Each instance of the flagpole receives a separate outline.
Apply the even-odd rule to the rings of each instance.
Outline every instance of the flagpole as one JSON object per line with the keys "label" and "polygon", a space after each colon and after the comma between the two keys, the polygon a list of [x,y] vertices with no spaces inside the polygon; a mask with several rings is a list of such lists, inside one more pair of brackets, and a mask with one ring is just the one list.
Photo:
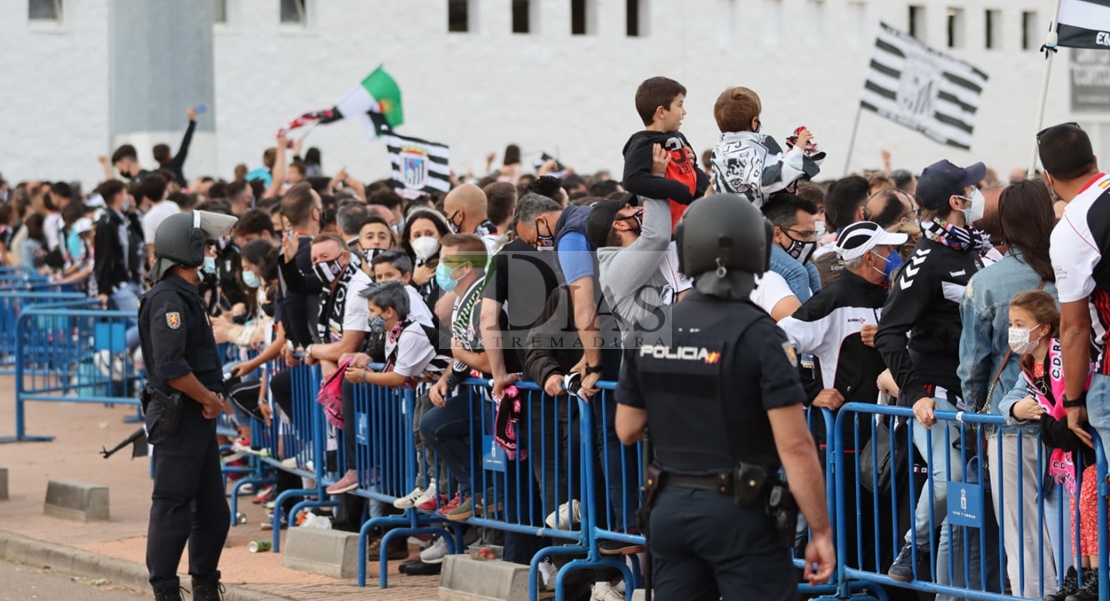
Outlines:
{"label": "flagpole", "polygon": [[[1044,114],[1046,107],[1051,68],[1054,56],[1057,50],[1058,36],[1058,21],[1060,8],[1062,0],[1057,0],[1056,6],[1043,49],[1045,56],[1045,60],[1042,79],[1042,85],[1036,117],[1036,123],[1035,132],[1040,132],[1043,126]],[[1034,179],[1038,158],[1038,145],[1034,143],[1032,156],[1027,174],[1027,179]]]}
{"label": "flagpole", "polygon": [[861,103],[857,109],[857,113],[851,135],[844,169],[844,176],[848,176],[849,172],[850,162],[852,157],[862,111],[862,105]]}

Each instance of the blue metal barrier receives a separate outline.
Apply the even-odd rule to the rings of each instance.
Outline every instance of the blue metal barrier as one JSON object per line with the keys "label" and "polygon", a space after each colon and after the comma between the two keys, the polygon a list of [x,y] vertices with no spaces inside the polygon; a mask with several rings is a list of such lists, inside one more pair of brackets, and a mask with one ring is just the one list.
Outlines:
{"label": "blue metal barrier", "polygon": [[[22,311],[16,323],[16,362],[15,366],[16,394],[15,436],[0,442],[53,440],[51,436],[30,436],[25,433],[25,402],[32,401],[76,402],[132,405],[138,407],[140,403],[132,389],[142,381],[142,371],[136,369],[126,352],[126,332],[135,315],[128,312],[34,306]],[[101,353],[108,359],[97,366],[96,353]]]}
{"label": "blue metal barrier", "polygon": [[84,293],[68,292],[47,292],[0,289],[0,375],[15,375],[15,370],[17,341],[20,335],[36,336],[37,332],[22,332],[18,326],[18,319],[23,311],[33,306],[44,308],[60,308],[64,307],[81,308],[93,308],[100,303],[94,299],[89,299]]}
{"label": "blue metal barrier", "polygon": [[[1073,529],[1065,521],[1067,490],[1047,476],[1047,454],[1036,431],[1007,426],[1003,416],[936,410],[936,425],[914,432],[914,414],[911,408],[849,403],[840,408],[836,421],[836,459],[841,477],[836,478],[838,577],[842,585],[851,579],[936,594],[994,601],[1041,597],[1055,591],[1070,556],[1069,535],[1078,537],[1080,518],[1076,502]],[[914,549],[914,578],[905,583],[888,575],[889,559],[876,552],[873,557],[865,557],[863,548],[879,549],[887,542],[895,553],[904,545],[903,534],[927,531],[928,545]],[[865,477],[861,465],[881,466],[885,458],[875,443],[868,446],[866,440],[882,441],[895,451],[891,464],[894,471],[888,491],[880,484],[878,468]],[[1099,523],[1105,524],[1105,464],[1099,444]],[[861,520],[853,529],[850,516],[875,515],[884,505],[892,510],[886,519]],[[930,467],[923,482],[914,465],[916,447]],[[1100,537],[1100,566],[1105,566],[1105,537]],[[921,508],[928,521],[916,516],[920,499],[932,505]],[[941,560],[943,538],[950,542],[947,560]],[[1007,555],[1007,530],[1011,530],[1018,528]],[[947,480],[939,483],[933,475],[949,474]],[[1037,528],[1037,533],[1026,532],[1027,521]],[[853,555],[847,547],[852,540],[858,547]],[[980,438],[979,429],[990,429],[990,435]],[[1032,485],[1033,499],[1022,494]],[[1035,590],[1028,590],[1031,577],[1036,579]],[[1027,549],[1027,541],[1035,541],[1036,549]],[[1035,448],[1035,456],[1027,455],[1029,447]],[[1021,498],[1007,499],[1015,491]],[[987,458],[994,467],[987,470]]]}

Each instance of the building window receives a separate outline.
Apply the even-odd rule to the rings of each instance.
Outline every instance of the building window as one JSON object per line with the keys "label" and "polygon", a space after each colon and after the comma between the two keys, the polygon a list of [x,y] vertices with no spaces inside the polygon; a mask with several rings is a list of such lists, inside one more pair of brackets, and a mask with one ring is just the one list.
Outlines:
{"label": "building window", "polygon": [[306,22],[306,11],[305,0],[281,0],[280,5],[280,19],[281,23],[296,24],[304,25]]}
{"label": "building window", "polygon": [[996,36],[996,31],[1000,28],[1002,23],[1000,10],[985,10],[985,49],[997,49],[1000,47],[998,38]]}
{"label": "building window", "polygon": [[531,0],[512,0],[512,32],[523,34],[530,33],[531,29],[531,22],[530,18],[531,12]]}
{"label": "building window", "polygon": [[469,0],[448,0],[448,32],[469,32]]}
{"label": "building window", "polygon": [[955,8],[948,8],[947,13],[947,48],[962,48],[964,45],[965,37],[964,10]]}
{"label": "building window", "polygon": [[596,0],[571,0],[571,31],[572,35],[591,35],[596,33]]}
{"label": "building window", "polygon": [[1037,26],[1037,13],[1032,11],[1024,11],[1022,14],[1022,50],[1029,50],[1033,48],[1036,43],[1038,27]]}
{"label": "building window", "polygon": [[213,0],[213,7],[214,23],[221,24],[227,24],[227,0]]}
{"label": "building window", "polygon": [[61,21],[62,15],[62,0],[29,0],[28,11],[29,20],[40,21]]}
{"label": "building window", "polygon": [[648,0],[626,0],[626,35],[629,37],[646,37],[647,35],[649,13],[648,10]]}
{"label": "building window", "polygon": [[909,15],[908,32],[910,36],[923,41],[926,39],[925,23],[925,7],[911,5],[909,8]]}

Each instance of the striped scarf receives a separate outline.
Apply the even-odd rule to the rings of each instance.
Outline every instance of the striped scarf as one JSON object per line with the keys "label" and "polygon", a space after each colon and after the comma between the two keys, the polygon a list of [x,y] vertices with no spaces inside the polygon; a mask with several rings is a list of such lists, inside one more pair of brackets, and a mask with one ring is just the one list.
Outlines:
{"label": "striped scarf", "polygon": [[971,248],[982,254],[989,252],[992,248],[988,234],[969,225],[965,229],[943,221],[938,218],[932,220],[921,222],[922,234],[928,239],[954,249],[966,252]]}

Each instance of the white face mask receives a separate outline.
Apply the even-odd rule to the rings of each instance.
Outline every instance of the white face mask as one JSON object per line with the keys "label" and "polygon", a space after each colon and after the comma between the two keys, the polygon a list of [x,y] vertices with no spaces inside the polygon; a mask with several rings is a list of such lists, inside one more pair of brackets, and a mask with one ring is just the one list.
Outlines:
{"label": "white face mask", "polygon": [[1013,352],[1017,354],[1022,355],[1032,352],[1039,344],[1041,338],[1039,335],[1036,339],[1032,339],[1032,332],[1040,326],[1035,326],[1032,328],[1025,329],[1021,328],[1010,327],[1008,331],[1008,343]]}
{"label": "white face mask", "polygon": [[416,261],[423,263],[435,256],[439,251],[439,243],[435,238],[428,236],[423,236],[411,242]]}
{"label": "white face mask", "polygon": [[963,210],[965,215],[966,225],[970,225],[984,216],[985,210],[985,198],[977,188],[971,192],[969,199],[971,202],[971,206]]}
{"label": "white face mask", "polygon": [[823,220],[815,220],[815,227],[816,237],[819,239],[823,237],[826,234],[825,223]]}

